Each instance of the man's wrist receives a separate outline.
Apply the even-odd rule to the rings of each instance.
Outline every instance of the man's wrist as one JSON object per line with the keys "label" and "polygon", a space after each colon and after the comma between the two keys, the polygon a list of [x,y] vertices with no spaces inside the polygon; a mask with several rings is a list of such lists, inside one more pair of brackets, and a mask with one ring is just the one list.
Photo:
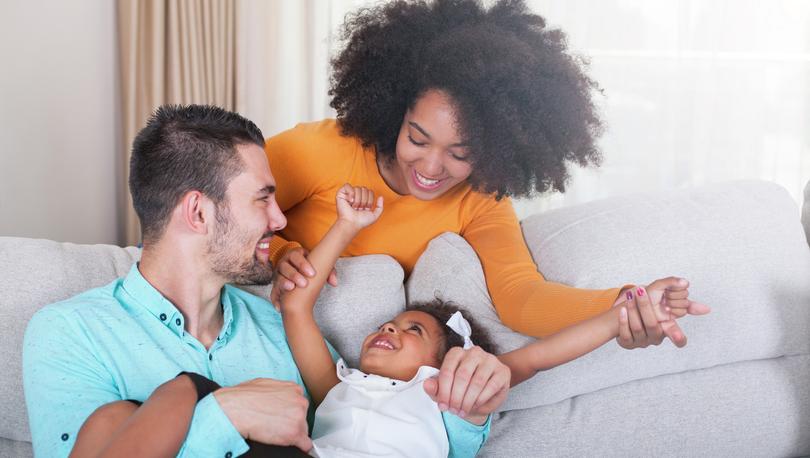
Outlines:
{"label": "man's wrist", "polygon": [[238,420],[242,417],[236,414],[235,416],[234,407],[230,401],[233,399],[231,395],[235,392],[235,387],[223,387],[211,393],[222,411],[239,434],[245,439],[249,439],[249,434],[246,427]]}
{"label": "man's wrist", "polygon": [[471,414],[461,418],[465,419],[464,420],[477,426],[483,426],[487,421],[489,414],[481,414],[475,415]]}

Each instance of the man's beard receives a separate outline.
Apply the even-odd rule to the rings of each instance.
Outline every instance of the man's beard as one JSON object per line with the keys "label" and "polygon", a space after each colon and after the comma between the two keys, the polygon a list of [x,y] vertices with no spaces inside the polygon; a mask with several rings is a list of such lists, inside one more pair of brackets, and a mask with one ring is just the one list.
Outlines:
{"label": "man's beard", "polygon": [[[254,240],[252,236],[246,232],[239,232],[239,228],[233,224],[227,204],[217,205],[216,222],[213,236],[208,245],[208,252],[212,270],[225,278],[228,283],[265,285],[271,282],[273,272],[271,262],[264,263],[256,257],[255,249],[259,239]],[[239,255],[246,246],[252,246],[252,256],[240,259]],[[262,238],[272,236],[272,232],[262,235]]]}

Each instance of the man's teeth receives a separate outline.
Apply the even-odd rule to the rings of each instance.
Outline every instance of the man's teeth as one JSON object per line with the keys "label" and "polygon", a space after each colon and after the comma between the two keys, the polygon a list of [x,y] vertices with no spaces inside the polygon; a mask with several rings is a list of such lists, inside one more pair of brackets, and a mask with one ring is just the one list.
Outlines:
{"label": "man's teeth", "polygon": [[258,244],[258,248],[264,250],[264,249],[268,249],[270,244],[269,242],[261,242]]}
{"label": "man's teeth", "polygon": [[429,179],[416,172],[416,177],[420,184],[427,186],[433,186],[437,184],[440,180],[435,180]]}

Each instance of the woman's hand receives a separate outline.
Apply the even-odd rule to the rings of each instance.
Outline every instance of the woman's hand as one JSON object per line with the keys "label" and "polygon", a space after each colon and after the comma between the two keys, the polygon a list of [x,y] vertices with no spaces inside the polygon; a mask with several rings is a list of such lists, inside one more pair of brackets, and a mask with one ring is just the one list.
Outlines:
{"label": "woman's hand", "polygon": [[[291,291],[297,287],[306,287],[308,283],[307,277],[315,277],[315,271],[313,267],[307,259],[308,254],[308,250],[300,247],[290,249],[284,254],[276,265],[272,284],[271,301],[278,311],[282,293]],[[337,276],[334,267],[327,280],[330,285],[337,286]]]}
{"label": "woman's hand", "polygon": [[635,287],[623,290],[619,297],[614,305],[622,304],[627,310],[626,316],[620,319],[620,332],[617,341],[619,345],[627,349],[644,348],[650,345],[659,345],[666,336],[678,347],[685,347],[687,338],[675,320],[687,314],[698,315],[709,313],[710,308],[704,304],[688,300],[688,280],[676,277],[669,277],[654,281],[645,288]]}

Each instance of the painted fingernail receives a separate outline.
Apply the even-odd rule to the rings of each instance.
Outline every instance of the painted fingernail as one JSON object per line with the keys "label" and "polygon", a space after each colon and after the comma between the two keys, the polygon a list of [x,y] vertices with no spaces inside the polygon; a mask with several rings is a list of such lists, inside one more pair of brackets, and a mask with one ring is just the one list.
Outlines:
{"label": "painted fingernail", "polygon": [[640,296],[644,296],[644,292],[643,288],[640,288],[640,286],[637,290],[637,294]]}
{"label": "painted fingernail", "polygon": [[460,410],[458,416],[462,418],[466,417],[466,415],[467,415],[465,411],[461,410],[461,412]]}
{"label": "painted fingernail", "polygon": [[448,407],[447,404],[441,403],[438,404],[440,410],[442,411],[446,411]]}
{"label": "painted fingernail", "polygon": [[632,300],[633,298],[633,296],[632,291],[627,291],[626,294],[627,300]]}
{"label": "painted fingernail", "polygon": [[671,312],[671,308],[667,306],[666,308],[665,306],[665,310],[667,313]]}
{"label": "painted fingernail", "polygon": [[452,409],[451,407],[450,412],[453,414],[457,416],[458,416],[459,412],[457,409],[453,408]]}

